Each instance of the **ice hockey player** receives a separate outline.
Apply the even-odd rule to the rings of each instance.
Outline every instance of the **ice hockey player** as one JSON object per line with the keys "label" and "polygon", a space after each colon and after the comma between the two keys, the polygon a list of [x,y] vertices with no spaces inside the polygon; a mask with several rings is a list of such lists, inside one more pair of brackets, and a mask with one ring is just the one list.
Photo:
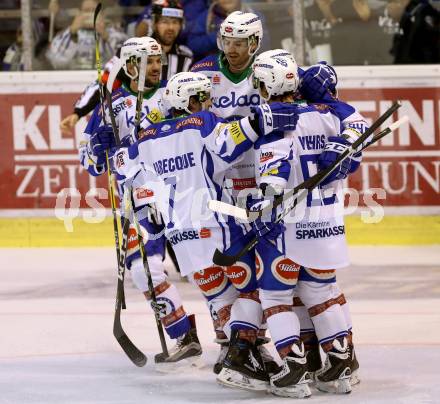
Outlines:
{"label": "ice hockey player", "polygon": [[[152,32],[151,37],[155,39],[162,47],[162,59],[161,80],[166,80],[178,72],[188,71],[192,63],[192,53],[190,49],[185,46],[178,43],[178,37],[184,24],[184,18],[183,9],[180,3],[176,0],[156,2],[151,6],[152,28]],[[99,101],[99,87],[96,80],[88,85],[74,105],[74,109],[73,113],[64,118],[61,123],[61,127],[62,131],[68,131],[72,129],[81,117],[83,117],[90,113],[95,108]],[[120,54],[120,48],[113,57],[106,63],[102,79],[106,83],[109,72],[116,63],[117,65]],[[123,82],[129,85],[130,78],[126,76],[124,70],[121,69],[113,86],[113,91],[121,86]]]}
{"label": "ice hockey player", "polygon": [[[209,302],[211,312],[215,312],[221,322],[225,317],[228,324],[223,324],[225,333],[231,340],[230,350],[235,353],[235,360],[221,371],[232,385],[253,390],[266,390],[268,378],[264,365],[255,344],[262,317],[262,310],[256,294],[256,274],[251,269],[249,260],[226,268],[212,266],[212,255],[216,248],[222,248],[230,244],[236,222],[224,223],[218,217],[206,212],[206,199],[221,199],[225,173],[231,163],[251,147],[260,135],[265,135],[276,129],[294,128],[296,119],[296,106],[287,104],[273,104],[264,109],[257,107],[254,117],[247,117],[229,123],[206,110],[210,103],[210,91],[212,87],[209,79],[201,73],[179,73],[168,82],[164,99],[173,109],[173,119],[149,126],[146,130],[140,132],[141,141],[115,155],[118,172],[133,180],[133,191],[136,215],[142,225],[147,214],[144,207],[154,202],[163,216],[166,236],[172,243],[183,275],[191,275]],[[247,366],[245,375],[234,373],[234,367],[237,360]]]}
{"label": "ice hockey player", "polygon": [[[256,14],[238,11],[230,14],[220,26],[218,45],[220,52],[216,55],[209,56],[194,65],[190,71],[201,72],[210,78],[212,85],[211,95],[212,99],[212,105],[209,110],[228,120],[249,115],[252,107],[260,105],[262,101],[258,89],[253,88],[251,75],[253,60],[260,47],[263,36],[263,30],[261,20]],[[256,184],[255,152],[250,148],[239,162],[233,165],[226,175],[226,187],[230,192],[232,197],[230,202],[237,203],[236,197],[240,191],[254,188]],[[304,79],[301,85],[301,91],[308,99],[315,101],[327,92],[327,87],[333,85],[330,79],[331,75],[326,70],[319,67],[305,72]],[[224,342],[215,367],[216,372],[220,371],[222,361],[226,352],[227,346]],[[271,361],[270,355],[261,343],[260,349],[267,362]],[[217,341],[225,341],[221,329],[216,327]],[[264,324],[259,343],[267,341],[264,337]],[[285,50],[277,50],[273,53],[285,54]],[[254,263],[251,270],[255,270]],[[226,195],[223,200],[227,201]]]}
{"label": "ice hockey player", "polygon": [[[361,133],[366,129],[364,120],[354,108],[338,99],[337,82],[337,75],[335,70],[324,62],[320,62],[304,71],[300,68],[298,68],[300,79],[299,93],[295,94],[299,98],[329,106],[342,122],[344,130],[350,133],[353,130]],[[299,297],[295,295],[293,309],[300,319],[301,331],[300,335],[305,347],[309,373],[313,376],[314,372],[320,369],[322,364],[321,362],[320,347],[309,313]],[[360,381],[358,374],[359,364],[356,357],[353,344],[352,323],[349,306],[335,279],[332,279],[332,286],[335,295],[335,299],[343,310],[349,331],[348,340],[351,358],[351,375],[350,382],[352,386],[358,384]],[[264,52],[261,57],[269,57],[288,58],[295,62],[293,55],[282,49]],[[299,275],[303,276],[304,272]]]}
{"label": "ice hockey player", "polygon": [[[137,81],[139,74],[139,61],[143,53],[148,54],[145,84],[146,89],[142,105],[142,115],[144,119],[144,123],[159,120],[169,113],[162,103],[162,96],[164,88],[160,81],[161,61],[161,47],[154,39],[147,37],[129,39],[124,44],[121,50],[121,57],[125,74],[131,78],[129,87],[123,85],[112,93],[112,108],[122,146],[127,146],[132,143],[137,131],[135,119],[137,94]],[[198,340],[193,316],[188,316],[183,308],[182,301],[176,287],[170,283],[167,279],[163,262],[165,243],[165,239],[161,237],[145,244],[146,251],[158,302],[165,303],[166,313],[162,314],[161,320],[170,338],[177,339],[177,345],[169,351],[170,355],[167,361],[172,362],[189,357],[201,355],[202,350]],[[82,144],[80,150],[80,157],[81,163],[91,175],[97,176],[106,172],[107,168],[105,152],[115,147],[115,140],[113,130],[109,124],[103,125],[101,110],[98,106],[95,110],[85,130],[85,137],[87,141]],[[143,292],[146,298],[150,299],[147,281],[141,256],[137,242],[137,234],[133,226],[130,227],[126,264],[137,288]],[[159,234],[160,230],[150,219],[148,223],[151,232]],[[118,178],[119,195],[123,195],[123,180]],[[109,115],[106,121],[110,122]]]}
{"label": "ice hockey player", "polygon": [[[343,310],[336,298],[339,292],[335,286],[335,269],[348,265],[348,256],[341,205],[343,201],[337,193],[343,179],[360,165],[360,155],[354,155],[326,180],[323,186],[308,195],[303,213],[283,225],[273,223],[276,212],[254,222],[253,227],[260,236],[257,251],[261,274],[259,278],[260,298],[274,343],[284,363],[282,369],[270,378],[270,389],[276,395],[302,398],[312,395],[307,384],[311,381],[308,371],[304,345],[300,338],[300,321],[291,306],[294,293],[301,299],[310,314],[320,344],[326,354],[325,365],[315,373],[316,387],[323,391],[335,393],[347,393],[351,392],[350,377],[352,367],[348,342],[348,327]],[[270,204],[269,197],[280,196],[285,189],[291,189],[311,176],[317,165],[321,169],[331,164],[343,149],[360,135],[367,125],[357,113],[351,116],[352,124],[343,123],[329,106],[308,104],[303,102],[298,104],[299,119],[295,130],[274,134],[259,141],[260,159],[260,179],[259,184],[263,197],[252,203],[251,210],[259,210]],[[253,68],[255,85],[263,98],[269,102],[295,102],[299,81],[296,64],[291,58],[273,57],[262,54],[254,61]]]}

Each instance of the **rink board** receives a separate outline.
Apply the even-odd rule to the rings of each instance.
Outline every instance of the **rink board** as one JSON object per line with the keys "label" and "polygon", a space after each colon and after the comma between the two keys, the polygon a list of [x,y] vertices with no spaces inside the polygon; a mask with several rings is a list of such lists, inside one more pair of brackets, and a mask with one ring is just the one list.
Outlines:
{"label": "rink board", "polygon": [[[92,177],[79,166],[77,149],[87,122],[84,117],[77,125],[73,134],[60,134],[59,125],[62,118],[71,112],[73,103],[87,83],[95,79],[96,71],[78,72],[33,72],[0,74],[0,107],[2,114],[0,129],[4,137],[0,162],[0,246],[113,246],[111,218],[106,218],[102,224],[86,223],[82,217],[73,221],[74,232],[66,232],[62,222],[54,218],[56,206],[62,211],[69,202],[61,197],[66,188],[78,191],[80,208],[108,207],[106,176]],[[394,99],[402,99],[403,107],[386,122],[386,126],[405,115],[409,116],[409,123],[365,152],[361,167],[345,184],[351,193],[347,203],[352,212],[383,207],[390,210],[382,221],[376,224],[364,224],[358,216],[347,217],[347,236],[350,244],[370,244],[399,245],[440,243],[439,213],[440,209],[440,67],[436,65],[424,66],[376,66],[338,67],[340,97],[358,108],[370,123],[389,107]],[[67,211],[72,210],[71,206],[66,206]]]}
{"label": "rink board", "polygon": [[[23,219],[9,218],[0,218],[0,247],[102,247],[114,245],[112,218],[108,217],[101,223],[88,223],[81,219],[74,219],[72,223],[71,232],[67,231],[63,222],[55,218],[39,218],[32,217]],[[346,229],[348,242],[352,245],[421,245],[440,244],[440,216],[386,216],[378,223],[364,223],[359,216],[347,216],[346,221]]]}

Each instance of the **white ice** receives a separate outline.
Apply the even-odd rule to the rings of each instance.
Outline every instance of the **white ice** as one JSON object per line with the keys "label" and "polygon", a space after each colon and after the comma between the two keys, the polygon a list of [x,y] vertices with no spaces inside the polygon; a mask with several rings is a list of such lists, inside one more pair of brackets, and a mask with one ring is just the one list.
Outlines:
{"label": "white ice", "polygon": [[[218,385],[211,370],[217,351],[207,309],[198,291],[186,282],[177,282],[187,311],[196,313],[199,334],[204,350],[204,366],[199,369],[181,367],[170,373],[159,373],[154,365],[152,356],[161,350],[151,311],[142,296],[127,279],[127,309],[121,316],[126,332],[139,348],[150,357],[145,368],[137,368],[128,360],[113,337],[112,330],[116,274],[114,249],[98,249],[0,249],[0,403],[42,403],[46,404],[73,403],[161,403],[290,403],[294,400],[224,388]],[[409,403],[440,403],[440,246],[403,248],[351,247],[353,265],[348,269],[339,271],[338,279],[351,305],[362,382],[347,396],[326,395],[315,390],[307,403]],[[173,272],[172,279],[179,279]]]}

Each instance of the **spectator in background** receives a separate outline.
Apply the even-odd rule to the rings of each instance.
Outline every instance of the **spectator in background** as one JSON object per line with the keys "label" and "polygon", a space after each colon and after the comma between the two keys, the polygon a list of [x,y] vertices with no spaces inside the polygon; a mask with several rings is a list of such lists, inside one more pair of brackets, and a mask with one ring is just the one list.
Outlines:
{"label": "spectator in background", "polygon": [[[186,43],[188,31],[191,29],[197,16],[204,12],[208,9],[208,4],[211,0],[181,0],[180,2],[183,7],[185,17],[185,21],[184,26],[181,32],[179,39],[181,43]],[[152,32],[151,11],[151,5],[146,7],[143,12],[138,18],[135,34],[137,36],[151,36]],[[154,3],[160,3],[165,2],[162,0],[158,0]]]}
{"label": "spectator in background", "polygon": [[161,0],[153,2],[151,9],[151,16],[150,20],[152,32],[151,35],[162,47],[162,70],[161,79],[166,80],[175,74],[181,72],[188,71],[192,63],[192,53],[190,49],[185,46],[180,44],[178,39],[184,25],[184,8],[178,0]]}
{"label": "spectator in background", "polygon": [[[96,64],[95,57],[95,41],[93,27],[93,16],[97,3],[95,0],[82,0],[79,14],[75,17],[69,27],[55,36],[46,55],[52,66],[57,69],[94,69]],[[105,63],[108,60],[115,54],[117,49],[127,38],[125,34],[113,27],[101,16],[97,19],[96,29],[100,38],[101,63]]]}
{"label": "spectator in background", "polygon": [[23,63],[22,40],[22,34],[21,29],[17,29],[16,41],[11,44],[6,51],[5,56],[3,59],[2,70],[5,71],[19,71],[23,70]]}
{"label": "spectator in background", "polygon": [[194,22],[194,26],[187,31],[187,45],[190,47],[194,54],[195,60],[198,60],[210,54],[214,54],[218,51],[217,44],[217,33],[221,24],[228,15],[235,11],[240,11],[252,12],[248,5],[242,4],[241,0],[214,0],[210,7],[198,16]]}
{"label": "spectator in background", "polygon": [[391,52],[394,56],[394,63],[399,64],[433,64],[440,63],[440,0],[411,0],[405,10],[400,21],[400,32],[396,34]]}

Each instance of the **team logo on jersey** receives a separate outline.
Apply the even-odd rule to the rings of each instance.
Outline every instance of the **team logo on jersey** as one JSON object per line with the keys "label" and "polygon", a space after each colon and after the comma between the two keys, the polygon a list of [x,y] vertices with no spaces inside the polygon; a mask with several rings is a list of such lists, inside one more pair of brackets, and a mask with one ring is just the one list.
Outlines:
{"label": "team logo on jersey", "polygon": [[256,181],[255,177],[251,177],[253,178],[236,178],[232,179],[233,187],[234,190],[242,190],[250,188],[255,188],[256,186]]}
{"label": "team logo on jersey", "polygon": [[260,97],[258,94],[254,94],[250,95],[246,94],[239,96],[233,91],[230,94],[230,98],[227,94],[219,97],[214,97],[212,100],[213,105],[217,108],[225,108],[234,107],[232,108],[240,107],[244,107],[257,106],[261,104]]}
{"label": "team logo on jersey", "polygon": [[274,155],[273,151],[264,151],[262,150],[260,154],[260,163],[263,163],[267,161],[272,159],[274,156]]}
{"label": "team logo on jersey", "polygon": [[129,98],[125,98],[120,104],[116,105],[113,109],[113,113],[116,115],[120,112],[128,108],[132,107],[133,103],[131,99]]}
{"label": "team logo on jersey", "polygon": [[122,152],[121,152],[116,155],[116,164],[117,168],[120,168],[125,165],[124,157],[124,153]]}
{"label": "team logo on jersey", "polygon": [[176,231],[169,235],[168,238],[169,242],[173,245],[176,245],[183,241],[187,241],[203,239],[210,238],[211,236],[211,230],[207,228],[203,228],[199,230],[186,230],[180,232]]}
{"label": "team logo on jersey", "polygon": [[150,128],[142,130],[138,133],[139,139],[141,139],[147,136],[154,136],[156,133],[156,128]]}
{"label": "team logo on jersey", "polygon": [[226,267],[225,271],[228,278],[235,287],[240,290],[245,288],[249,283],[252,274],[251,270],[249,266],[243,262],[239,262],[235,265]]}
{"label": "team logo on jersey", "polygon": [[239,145],[240,144],[242,143],[247,139],[241,128],[240,123],[236,121],[229,124],[229,131],[235,144]]}
{"label": "team logo on jersey", "polygon": [[222,268],[214,266],[205,269],[201,271],[194,273],[194,280],[205,296],[210,297],[220,293],[227,288],[228,280],[224,273]]}
{"label": "team logo on jersey", "polygon": [[161,129],[162,132],[167,132],[171,130],[171,125],[166,124],[162,126]]}
{"label": "team logo on jersey", "polygon": [[186,126],[203,126],[204,120],[199,117],[191,117],[181,121],[176,124],[176,130],[179,130],[181,127]]}
{"label": "team logo on jersey", "polygon": [[152,190],[145,188],[137,188],[136,191],[136,198],[139,199],[143,199],[147,198],[152,197],[154,196],[154,192]]}
{"label": "team logo on jersey", "polygon": [[328,281],[332,280],[336,276],[334,268],[333,270],[321,270],[308,268],[304,268],[307,274],[314,278],[318,280],[324,281]]}
{"label": "team logo on jersey", "polygon": [[221,79],[220,75],[214,75],[212,81],[214,85],[219,85],[221,83]]}
{"label": "team logo on jersey", "polygon": [[191,69],[191,71],[193,71],[197,69],[208,68],[212,67],[214,64],[214,62],[212,61],[205,61],[194,65]]}
{"label": "team logo on jersey", "polygon": [[256,276],[257,280],[260,280],[261,276],[262,277],[264,269],[264,265],[263,261],[257,251],[255,251],[255,262]]}
{"label": "team logo on jersey", "polygon": [[283,284],[287,285],[292,286],[296,285],[298,279],[299,273],[301,266],[288,258],[282,256],[277,258],[272,262],[271,269],[273,275],[277,280]]}

